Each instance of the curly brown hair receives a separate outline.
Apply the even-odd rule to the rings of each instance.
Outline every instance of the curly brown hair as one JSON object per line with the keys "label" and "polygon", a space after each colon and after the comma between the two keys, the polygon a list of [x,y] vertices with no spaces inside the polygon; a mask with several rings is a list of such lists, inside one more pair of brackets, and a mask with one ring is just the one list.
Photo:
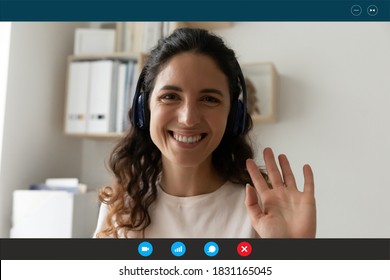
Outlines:
{"label": "curly brown hair", "polygon": [[[96,236],[101,237],[105,236],[116,237],[120,235],[128,236],[129,231],[142,232],[152,222],[148,210],[149,206],[156,200],[158,183],[162,168],[161,152],[152,141],[149,130],[141,129],[134,124],[119,141],[115,147],[109,159],[109,167],[115,176],[115,184],[101,189],[99,196],[100,200],[108,205],[108,214],[106,218],[106,227]],[[146,94],[146,101],[154,87],[155,81],[158,75],[173,56],[185,52],[193,52],[208,56],[213,59],[228,79],[231,100],[238,100],[241,90],[241,85],[237,78],[240,70],[234,51],[227,47],[221,38],[205,30],[199,29],[182,28],[176,30],[168,37],[160,39],[156,47],[152,50],[144,67],[145,76],[142,94]],[[247,120],[243,132],[239,135],[231,135],[228,128],[232,120],[231,112],[229,114],[227,128],[219,145],[212,154],[212,163],[219,174],[224,178],[232,182],[241,184],[252,183],[246,168],[246,159],[253,158],[253,151],[248,134],[252,127],[252,121],[250,115],[246,115]],[[128,114],[129,119],[133,118],[131,109]]]}

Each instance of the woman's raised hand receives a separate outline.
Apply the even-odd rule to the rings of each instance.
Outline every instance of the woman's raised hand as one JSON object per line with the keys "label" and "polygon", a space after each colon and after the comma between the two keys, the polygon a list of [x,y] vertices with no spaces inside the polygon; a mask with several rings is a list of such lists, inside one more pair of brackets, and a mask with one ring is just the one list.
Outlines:
{"label": "woman's raised hand", "polygon": [[[309,165],[303,166],[304,182],[304,187],[303,192],[298,190],[288,159],[284,154],[278,157],[281,173],[276,163],[273,152],[269,147],[264,150],[264,160],[272,188],[270,188],[255,163],[252,159],[248,159],[246,163],[248,171],[254,184],[254,188],[247,184],[246,195],[246,207],[254,228],[261,238],[314,238],[316,233],[316,205],[314,195],[314,182],[313,173]],[[261,206],[259,203],[257,193],[261,201]]]}

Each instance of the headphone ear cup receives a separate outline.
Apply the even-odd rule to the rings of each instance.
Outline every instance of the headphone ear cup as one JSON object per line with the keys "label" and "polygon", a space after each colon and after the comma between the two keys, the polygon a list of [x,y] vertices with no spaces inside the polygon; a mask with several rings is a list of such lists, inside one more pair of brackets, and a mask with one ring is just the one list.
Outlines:
{"label": "headphone ear cup", "polygon": [[139,128],[144,130],[149,128],[148,127],[149,121],[149,117],[147,107],[147,101],[146,94],[142,93],[140,93],[138,97],[137,103],[137,107],[136,111],[137,115],[137,124]]}
{"label": "headphone ear cup", "polygon": [[244,106],[245,106],[243,102],[240,100],[238,100],[237,104],[237,108],[234,121],[234,125],[233,132],[234,136],[238,136],[244,132],[245,127],[246,123],[246,119]]}
{"label": "headphone ear cup", "polygon": [[244,129],[245,129],[246,119],[245,105],[244,104],[241,100],[237,100],[232,102],[230,116],[229,114],[228,120],[227,131],[232,137],[238,136],[243,133]]}
{"label": "headphone ear cup", "polygon": [[245,78],[239,65],[237,61],[238,74],[238,78],[240,85],[242,93],[242,101],[237,97],[232,99],[230,113],[228,117],[227,131],[230,135],[234,137],[242,135],[245,131],[247,123],[247,95]]}
{"label": "headphone ear cup", "polygon": [[142,88],[144,81],[146,73],[145,67],[141,72],[140,76],[137,83],[133,99],[132,107],[129,114],[131,123],[134,127],[136,126],[143,130],[148,129],[149,123],[149,117],[150,113],[149,113],[147,104],[148,96],[145,92],[142,92]]}
{"label": "headphone ear cup", "polygon": [[141,129],[145,129],[145,121],[143,109],[144,98],[144,94],[141,93],[138,97],[136,109],[136,122],[137,126]]}

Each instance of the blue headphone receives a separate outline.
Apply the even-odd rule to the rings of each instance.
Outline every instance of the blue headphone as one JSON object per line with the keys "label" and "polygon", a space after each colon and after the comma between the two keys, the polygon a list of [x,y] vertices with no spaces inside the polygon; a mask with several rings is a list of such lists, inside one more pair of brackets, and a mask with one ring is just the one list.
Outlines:
{"label": "blue headphone", "polygon": [[[247,121],[247,95],[245,79],[238,63],[237,61],[238,69],[238,79],[240,83],[243,97],[241,101],[238,94],[238,97],[233,99],[231,103],[231,107],[228,118],[226,130],[229,135],[234,137],[240,135],[244,133]],[[143,92],[142,89],[144,82],[146,73],[146,69],[144,67],[142,70],[136,86],[134,97],[130,114],[130,120],[132,125],[138,127],[143,130],[149,129],[150,115],[148,104],[148,95]]]}

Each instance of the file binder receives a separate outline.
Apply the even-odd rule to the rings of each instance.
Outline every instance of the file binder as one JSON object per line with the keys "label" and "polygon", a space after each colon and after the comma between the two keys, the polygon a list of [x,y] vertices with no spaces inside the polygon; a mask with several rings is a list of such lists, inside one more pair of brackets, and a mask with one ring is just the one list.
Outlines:
{"label": "file binder", "polygon": [[95,136],[104,136],[113,133],[121,133],[130,126],[127,117],[127,113],[130,107],[135,88],[136,79],[135,75],[137,59],[109,59],[73,61],[69,65],[68,93],[66,115],[65,132],[71,134],[89,134]]}
{"label": "file binder", "polygon": [[72,62],[69,67],[68,92],[66,111],[65,133],[85,133],[87,124],[87,107],[89,86],[89,82],[90,62]]}
{"label": "file binder", "polygon": [[161,22],[146,22],[144,23],[144,27],[143,46],[142,51],[148,53],[155,45],[162,36],[163,27],[163,23]]}
{"label": "file binder", "polygon": [[89,100],[87,108],[88,108],[87,133],[94,134],[114,132],[115,131],[116,109],[116,89],[117,83],[113,82],[113,78],[117,76],[115,72],[118,67],[114,66],[117,62],[110,60],[104,60],[100,61],[95,61],[91,62],[90,73]]}

